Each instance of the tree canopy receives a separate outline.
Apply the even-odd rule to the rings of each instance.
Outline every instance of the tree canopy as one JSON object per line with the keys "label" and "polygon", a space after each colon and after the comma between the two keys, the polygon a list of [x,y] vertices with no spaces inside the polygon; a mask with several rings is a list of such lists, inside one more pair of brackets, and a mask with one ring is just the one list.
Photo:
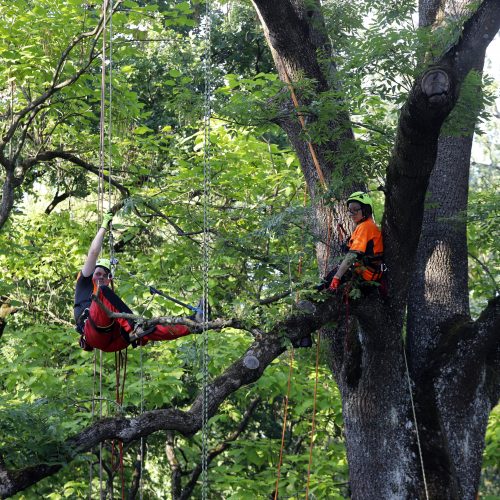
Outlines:
{"label": "tree canopy", "polygon": [[[202,338],[195,336],[128,351],[124,400],[116,402],[116,363],[124,359],[104,354],[101,380],[95,373],[100,356],[80,350],[72,322],[74,281],[106,207],[118,209],[106,254],[118,257],[115,280],[120,294],[138,315],[169,322],[189,311],[150,292],[152,285],[189,304],[197,303],[203,288],[204,173],[209,139],[209,291],[214,317],[227,322],[208,333],[209,492],[211,498],[273,498],[279,469],[279,497],[352,498],[471,498],[478,493],[498,495],[499,368],[498,315],[498,193],[496,85],[483,65],[485,50],[500,26],[499,1],[465,2],[292,1],[210,2],[209,64],[207,68],[207,7],[202,1],[118,1],[96,5],[67,0],[1,1],[0,52],[0,179],[3,187],[0,204],[0,326],[1,378],[0,497],[25,498],[85,497],[101,488],[111,497],[121,494],[120,470],[115,466],[120,441],[124,446],[124,482],[128,498],[201,497]],[[363,188],[374,198],[376,219],[383,229],[390,296],[383,300],[376,287],[366,298],[355,285],[347,294],[316,293],[315,285],[341,257],[339,223],[350,229],[345,209],[346,195]],[[208,138],[204,133],[204,97],[210,91],[211,120]],[[291,342],[313,334],[315,349],[292,349]],[[471,163],[472,135],[486,152]]]}

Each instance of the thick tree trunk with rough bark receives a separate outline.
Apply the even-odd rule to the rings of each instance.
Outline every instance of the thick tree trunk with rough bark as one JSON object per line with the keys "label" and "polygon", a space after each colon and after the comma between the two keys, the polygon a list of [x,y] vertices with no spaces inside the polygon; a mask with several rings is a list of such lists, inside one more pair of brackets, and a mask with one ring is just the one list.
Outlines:
{"label": "thick tree trunk with rough bark", "polygon": [[[411,376],[419,388],[417,402],[418,420],[426,423],[422,427],[425,463],[439,463],[443,473],[429,478],[436,495],[444,498],[449,490],[454,498],[473,498],[478,489],[482,457],[483,437],[493,402],[488,399],[487,386],[474,378],[475,391],[461,393],[464,381],[461,374],[467,372],[467,364],[457,361],[445,371],[444,367],[435,365],[434,355],[442,339],[440,327],[444,322],[470,324],[466,219],[471,148],[477,113],[472,113],[466,129],[457,130],[457,136],[443,136],[439,138],[437,158],[430,179],[415,269],[409,296],[407,334]],[[446,0],[420,3],[420,25],[437,27],[447,19],[465,12],[467,2],[449,4]],[[478,51],[473,70],[482,72],[485,53]],[[486,366],[478,365],[473,372],[486,376]],[[445,484],[441,478],[442,474],[447,474],[449,489],[439,487]],[[448,449],[448,457],[443,453],[440,449]],[[476,444],[464,447],[464,442]],[[450,370],[457,374],[450,378]],[[463,397],[468,393],[468,401]]]}
{"label": "thick tree trunk with rough bark", "polygon": [[[456,103],[462,82],[469,71],[475,67],[470,58],[482,59],[487,45],[479,39],[493,36],[486,25],[490,20],[485,12],[496,7],[485,2],[473,21],[469,22],[458,45],[469,46],[470,53],[463,56],[455,46],[418,78],[402,111],[394,153],[388,169],[384,223],[384,237],[389,275],[390,297],[384,304],[371,297],[351,310],[350,325],[346,317],[336,331],[323,333],[328,337],[331,356],[330,363],[341,391],[353,498],[399,498],[424,497],[426,487],[431,498],[472,498],[477,490],[485,422],[491,407],[483,396],[476,397],[474,408],[460,409],[446,388],[453,382],[444,378],[444,366],[435,363],[436,352],[440,352],[439,337],[429,329],[429,325],[437,326],[454,313],[468,314],[466,262],[467,258],[464,226],[450,229],[439,217],[465,209],[469,170],[455,172],[457,156],[464,155],[462,163],[469,161],[470,143],[458,151],[456,139],[438,141],[441,125]],[[254,0],[281,79],[286,83],[291,72],[296,79],[302,73],[292,70],[301,67],[303,75],[315,78],[319,83],[318,90],[335,81],[317,74],[322,68],[302,59],[325,47],[314,46],[314,38],[306,35],[321,28],[319,3],[293,1],[269,2]],[[413,318],[409,339],[410,367],[416,367],[428,347],[429,351],[424,359],[425,374],[420,376],[412,370],[418,417],[424,442],[423,456],[427,485],[423,480],[410,401],[410,395],[403,354],[402,331],[407,305]],[[298,152],[307,180],[311,178],[310,156],[302,140],[299,122],[281,123]],[[424,209],[427,187],[437,157],[439,166],[432,181],[440,200],[439,216],[432,223]],[[463,14],[463,5],[451,12],[443,2],[434,1],[421,6],[421,15],[426,15],[429,24],[450,15]],[[452,372],[467,371],[466,360],[458,361],[458,354],[450,351],[442,362]],[[480,416],[478,424],[467,437],[474,435],[474,443],[467,452],[462,451],[468,419]],[[420,308],[415,308],[412,302],[420,290],[425,290]],[[424,227],[421,250],[416,254],[423,221]],[[326,172],[336,168],[334,163],[328,165],[323,161]],[[425,252],[426,272],[420,273]],[[407,301],[410,282],[412,286],[411,300]],[[456,478],[463,472],[466,476],[461,482]],[[449,330],[444,328],[443,339],[449,335]],[[439,309],[446,304],[446,316]],[[306,34],[300,39],[296,38],[297,33]],[[418,282],[413,282],[414,275],[419,275]],[[319,225],[329,219],[318,219]],[[308,20],[315,18],[314,27]],[[280,41],[285,34],[287,43]],[[439,236],[433,233],[439,227]]]}
{"label": "thick tree trunk with rough bark", "polygon": [[[330,140],[318,145],[307,141],[307,128],[315,119],[309,114],[304,114],[304,109],[311,103],[312,97],[301,95],[300,86],[306,79],[313,82],[315,96],[331,89],[334,80],[335,68],[332,63],[320,64],[318,55],[322,54],[331,55],[331,47],[327,36],[319,2],[315,0],[311,2],[269,2],[253,1],[260,20],[280,78],[287,86],[290,96],[281,100],[280,110],[275,120],[285,131],[299,158],[311,201],[312,212],[311,217],[312,231],[317,242],[317,258],[321,275],[333,265],[332,256],[339,252],[339,240],[335,224],[340,223],[346,228],[348,223],[346,215],[339,200],[327,200],[324,196],[329,187],[332,172],[344,168],[339,165],[335,154],[343,144],[354,142],[348,115],[342,114],[331,118],[331,126],[339,138]],[[360,189],[362,185],[352,185],[351,190]]]}

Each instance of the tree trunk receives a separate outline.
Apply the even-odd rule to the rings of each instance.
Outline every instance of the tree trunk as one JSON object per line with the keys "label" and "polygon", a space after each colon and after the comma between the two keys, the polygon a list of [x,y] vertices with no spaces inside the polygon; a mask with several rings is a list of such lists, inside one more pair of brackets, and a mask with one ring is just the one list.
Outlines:
{"label": "tree trunk", "polygon": [[[377,297],[368,297],[346,309],[341,325],[334,331],[325,331],[330,355],[330,363],[342,395],[347,449],[353,498],[423,498],[428,494],[433,498],[459,498],[462,492],[477,492],[477,465],[483,445],[484,423],[490,409],[483,396],[476,400],[478,411],[461,416],[454,410],[454,391],[438,390],[438,381],[445,389],[451,382],[444,377],[447,368],[457,374],[460,369],[467,372],[471,360],[459,357],[460,348],[452,349],[443,360],[438,356],[442,345],[433,341],[427,323],[420,322],[408,335],[410,366],[415,368],[428,345],[432,369],[425,364],[426,372],[409,387],[401,338],[408,301],[408,293],[414,274],[414,264],[422,260],[422,250],[417,251],[424,215],[425,195],[438,152],[445,158],[450,150],[457,152],[455,139],[438,144],[440,128],[457,101],[461,84],[470,70],[475,68],[470,59],[484,53],[487,44],[477,44],[475,37],[481,24],[488,33],[491,16],[485,12],[496,7],[486,1],[476,15],[477,19],[466,24],[460,41],[417,80],[401,113],[396,142],[387,177],[386,205],[383,224],[386,258],[389,268],[390,299],[383,305]],[[280,0],[273,3],[253,0],[261,21],[281,78],[284,82],[305,76],[316,80],[318,93],[331,82],[309,58],[316,58],[317,48],[308,35],[324,25],[317,2],[305,2]],[[468,304],[464,297],[467,286],[467,271],[460,265],[467,259],[464,227],[459,228],[436,240],[425,236],[422,241],[434,241],[427,249],[428,274],[421,275],[420,291],[425,281],[430,299],[424,303],[419,319],[431,316],[437,320],[441,303],[449,304],[449,313],[468,313]],[[442,206],[439,216],[465,208],[468,176],[463,173],[446,181],[431,181],[443,187],[439,195]],[[287,133],[298,154],[314,205],[317,196],[314,169],[297,121],[281,120],[280,124]],[[480,422],[469,437],[475,441],[467,455],[456,450],[463,442],[463,434],[452,437],[468,419],[480,415]],[[326,150],[318,150],[329,181],[338,164],[323,162],[330,151],[339,151],[339,144],[329,144]],[[429,22],[449,13],[439,2],[429,2]],[[432,225],[425,214],[424,232],[447,226],[438,217]],[[416,427],[420,422],[419,437],[424,443],[423,451],[424,471],[419,454]],[[460,485],[457,476],[469,468],[468,488]],[[410,391],[415,393],[417,421],[412,418]],[[316,224],[325,226],[329,218],[316,216]],[[451,325],[443,328],[442,338],[449,338]],[[443,274],[430,281],[431,270],[438,270]],[[481,387],[481,381],[474,377],[475,387]],[[455,159],[449,157],[448,166],[453,167]],[[447,205],[447,200],[457,202],[456,206]],[[438,170],[435,175],[451,175]],[[326,233],[325,229],[317,231],[320,236]],[[463,461],[473,459],[469,467]],[[314,17],[314,28],[309,21]]]}
{"label": "tree trunk", "polygon": [[[333,265],[333,256],[339,254],[340,246],[336,226],[339,222],[346,228],[348,224],[345,209],[337,198],[341,198],[348,192],[362,188],[361,184],[353,184],[347,187],[333,200],[324,197],[329,186],[332,172],[346,169],[338,164],[341,144],[353,143],[353,136],[348,115],[342,112],[331,118],[331,137],[339,137],[325,142],[319,145],[307,141],[307,129],[316,118],[309,116],[305,120],[303,112],[312,100],[311,93],[307,96],[301,94],[297,84],[307,79],[313,82],[315,97],[332,88],[335,70],[333,64],[321,65],[318,61],[318,53],[331,55],[331,47],[328,39],[319,1],[303,2],[252,0],[258,14],[280,78],[287,86],[290,95],[280,105],[281,110],[276,120],[286,133],[299,158],[311,202],[311,221],[312,231],[316,241],[317,257],[320,275],[325,274]],[[293,104],[294,96],[297,100],[298,108]]]}
{"label": "tree trunk", "polygon": [[[456,324],[470,322],[468,282],[468,266],[466,224],[470,158],[477,113],[471,113],[470,121],[459,137],[443,136],[439,139],[436,162],[430,178],[423,223],[409,298],[407,332],[411,376],[419,388],[417,400],[418,420],[423,423],[424,460],[432,471],[441,470],[441,474],[429,473],[430,489],[439,498],[451,493],[451,498],[474,498],[478,490],[485,428],[491,408],[484,381],[486,365],[477,366],[471,375],[475,391],[463,391],[463,372],[470,372],[465,364],[456,360],[438,368],[429,370],[438,347],[443,341],[441,335],[450,333],[439,329],[443,323]],[[437,26],[462,13],[469,2],[449,5],[447,0],[420,3],[420,26]],[[479,51],[473,69],[479,72],[483,69],[485,51]],[[444,383],[447,391],[440,390]],[[475,374],[481,374],[478,380]]]}

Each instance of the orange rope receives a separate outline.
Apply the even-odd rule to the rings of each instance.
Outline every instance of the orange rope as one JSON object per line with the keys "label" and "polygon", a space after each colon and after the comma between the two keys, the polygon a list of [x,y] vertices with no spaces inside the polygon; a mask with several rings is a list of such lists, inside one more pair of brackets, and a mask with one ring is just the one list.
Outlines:
{"label": "orange rope", "polygon": [[[300,109],[299,103],[289,76],[285,66],[283,64],[283,68],[286,82],[291,94],[292,101],[296,109],[299,120],[300,123],[304,132],[306,131],[306,126],[304,118],[302,113]],[[307,140],[307,144],[317,172],[319,180],[320,180],[322,187],[326,189],[326,183],[325,178],[314,148],[311,142]]]}
{"label": "orange rope", "polygon": [[275,491],[274,500],[278,499],[279,484],[281,472],[282,459],[283,455],[284,444],[286,429],[287,418],[288,406],[291,384],[291,378],[293,370],[294,350],[293,347],[290,351],[290,359],[289,372],[287,386],[287,392],[284,403],[284,419],[283,423],[281,444],[279,458],[277,474],[277,478],[275,487]]}
{"label": "orange rope", "polygon": [[316,413],[317,393],[318,382],[319,366],[319,361],[320,343],[321,335],[318,331],[317,349],[316,354],[316,363],[315,384],[314,388],[313,409],[310,444],[309,455],[309,460],[307,476],[306,495],[306,499],[310,498],[309,497],[310,473],[311,471],[313,446],[315,430],[315,417]]}
{"label": "orange rope", "polygon": [[[306,132],[306,124],[302,113],[300,110],[300,106],[288,73],[286,68],[283,64],[283,69],[286,83],[290,91],[292,101],[297,112],[299,121],[304,132]],[[322,169],[316,154],[313,144],[308,140],[306,140],[317,174],[323,189],[327,189],[326,181]],[[327,239],[326,244],[327,250],[325,258],[325,264],[324,275],[326,275],[328,270],[328,263],[330,251],[330,245],[332,236],[331,232],[332,216],[330,210],[327,213]]]}
{"label": "orange rope", "polygon": [[[121,351],[115,352],[115,369],[116,391],[116,402],[120,407],[123,405],[126,376],[128,350],[126,349],[124,355]],[[125,500],[125,484],[124,471],[123,448],[123,442],[119,440],[118,445],[119,457],[118,468],[120,472],[121,488],[121,492],[122,500]],[[113,440],[112,444],[111,461],[112,459],[111,468],[112,470],[116,470],[113,463],[114,459],[115,441]],[[123,375],[121,375],[121,369],[123,366]]]}
{"label": "orange rope", "polygon": [[[319,368],[320,332],[318,335],[316,356],[316,368],[314,392],[312,422],[309,457],[306,492],[306,500],[309,495],[310,474],[312,463],[312,457],[315,429],[315,421],[317,397],[317,392]],[[292,350],[290,372],[288,383],[282,438],[278,468],[278,475],[274,499],[277,500],[279,482],[283,448],[284,444],[285,429],[287,413],[293,355],[293,348]],[[306,132],[306,124],[297,98],[285,65],[283,67],[286,83],[290,91],[291,97],[298,116],[299,121],[304,132]],[[326,181],[320,164],[313,145],[309,140],[306,140],[319,180],[323,189],[327,188]],[[331,224],[332,226],[332,215],[330,211],[327,212],[327,230],[326,253],[324,263],[324,275],[327,274],[330,251],[330,246],[332,235]],[[300,276],[302,269],[302,255],[299,259],[299,266],[298,271]]]}

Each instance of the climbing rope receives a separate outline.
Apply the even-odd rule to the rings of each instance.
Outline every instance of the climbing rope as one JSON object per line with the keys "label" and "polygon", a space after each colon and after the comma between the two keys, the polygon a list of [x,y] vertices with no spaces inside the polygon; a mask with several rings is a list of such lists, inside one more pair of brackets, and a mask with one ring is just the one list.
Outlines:
{"label": "climbing rope", "polygon": [[[139,496],[140,500],[143,500],[143,483],[144,461],[144,438],[142,435],[140,440],[139,463]],[[139,344],[140,360],[140,414],[142,415],[144,412],[144,381],[143,358],[143,348],[142,343]]]}
{"label": "climbing rope", "polygon": [[[103,360],[103,355],[102,351],[99,351],[99,419],[102,419],[103,415],[103,397],[102,382]],[[103,486],[103,444],[101,440],[99,446],[99,487],[100,497],[103,498],[104,491]]]}
{"label": "climbing rope", "polygon": [[[92,421],[94,420],[96,408],[96,391],[97,369],[97,358],[94,350],[93,367],[93,384],[91,404],[91,415]],[[89,500],[92,500],[92,493],[93,471],[93,464],[91,459],[89,469],[89,492],[88,496]],[[99,458],[101,455],[99,452]],[[101,398],[98,399],[101,401]]]}
{"label": "climbing rope", "polygon": [[[303,131],[307,133],[305,120],[300,108],[298,100],[296,96],[295,91],[290,78],[287,70],[285,66],[283,65],[284,74],[286,83],[290,91],[292,101],[297,112],[297,115]],[[315,149],[311,142],[307,139],[307,143],[318,177],[322,186],[326,191],[326,182],[321,166],[317,157]]]}
{"label": "climbing rope", "polygon": [[210,160],[211,95],[211,39],[211,2],[207,0],[205,12],[205,31],[204,76],[205,83],[204,94],[204,147],[203,170],[203,238],[202,245],[203,277],[202,320],[203,324],[202,339],[202,364],[203,384],[202,395],[203,399],[202,404],[202,499],[206,500],[208,496],[208,381],[208,365],[209,361],[208,352],[208,308],[210,255],[209,250],[209,217],[208,210],[210,198],[211,167]]}
{"label": "climbing rope", "polygon": [[291,386],[291,381],[293,369],[294,353],[294,348],[290,349],[289,367],[289,371],[287,383],[287,390],[286,395],[284,401],[284,412],[281,443],[277,471],[277,477],[276,481],[275,488],[274,500],[278,499],[279,488],[279,484],[281,473],[281,469],[283,454],[285,437],[287,420],[289,399],[290,392]]}
{"label": "climbing rope", "polygon": [[309,458],[307,475],[306,492],[306,499],[310,498],[309,497],[309,493],[310,479],[312,463],[312,458],[314,441],[315,431],[315,422],[317,403],[317,395],[319,368],[319,359],[320,349],[321,333],[318,331],[316,355],[315,380],[313,402],[313,408],[311,428],[310,442],[309,451]]}
{"label": "climbing rope", "polygon": [[[112,24],[113,0],[103,0],[102,9],[102,46],[99,130],[99,161],[98,184],[98,198],[97,202],[98,214],[98,228],[103,218],[106,188],[105,183],[106,151],[106,129],[105,125],[106,111],[106,64],[109,60],[108,113],[108,124],[107,133],[108,149],[107,153],[108,171],[108,211],[112,205],[111,195],[112,161],[111,155],[112,149],[112,43],[113,35]],[[116,404],[121,407],[123,403],[126,374],[127,353],[115,353]],[[111,474],[119,467],[121,480],[121,497],[125,499],[125,489],[123,465],[123,443],[119,442],[118,446],[119,454],[119,459],[117,467],[114,466],[115,444],[113,440],[111,448]],[[103,353],[99,350],[99,418],[103,418],[103,390],[102,386],[103,366]],[[100,497],[104,499],[103,478],[103,444],[99,443],[99,479]],[[110,261],[115,265],[113,234],[110,226],[109,237],[109,243]],[[92,498],[92,477],[91,475],[89,498]],[[94,366],[96,366],[96,351],[94,351]],[[95,384],[96,368],[94,368],[94,388]],[[94,404],[93,402],[92,413],[94,417]],[[105,38],[109,34],[109,41]]]}
{"label": "climbing rope", "polygon": [[[121,409],[123,406],[125,387],[128,352],[126,349],[123,353],[122,351],[115,352],[115,386],[117,407]],[[114,466],[115,442],[113,439],[111,453],[111,470],[114,471],[119,470],[121,482],[121,491],[122,499],[125,499],[125,484],[124,477],[123,454],[123,441],[118,441],[118,451],[119,457],[118,464]],[[122,369],[123,371],[123,375],[121,375]]]}
{"label": "climbing rope", "polygon": [[412,391],[412,384],[410,376],[409,371],[406,354],[406,348],[403,344],[403,352],[405,365],[406,377],[407,379],[410,398],[414,423],[415,427],[415,431],[420,462],[425,493],[426,500],[429,500],[429,496],[426,478],[422,452],[420,439],[415,408]]}
{"label": "climbing rope", "polygon": [[107,26],[108,0],[103,0],[102,13],[103,21],[102,34],[101,75],[100,98],[99,136],[99,166],[98,189],[98,212],[99,216],[98,225],[101,222],[104,210],[104,191],[105,193],[104,182],[105,156],[105,111],[106,89],[106,36]]}
{"label": "climbing rope", "polygon": [[[304,133],[307,137],[307,133],[306,123],[302,112],[292,83],[286,67],[283,64],[283,69],[285,80],[290,92],[291,98],[297,114],[299,122]],[[327,274],[329,265],[328,264],[330,256],[330,250],[332,235],[332,215],[331,210],[327,210],[326,215],[327,235],[325,245],[326,250],[324,258],[324,264],[323,275]],[[327,189],[326,180],[315,150],[314,146],[308,138],[306,140],[306,142],[322,188],[325,192]]]}
{"label": "climbing rope", "polygon": [[[306,500],[309,496],[309,491],[315,430],[315,423],[317,400],[317,392],[319,368],[319,358],[321,337],[321,333],[318,332],[316,351],[315,378],[313,401],[313,408],[310,439],[309,454],[306,489]],[[286,67],[283,66],[285,81],[289,89],[292,101],[296,111],[303,132],[307,135],[306,123],[297,98],[296,94]],[[332,215],[329,209],[326,213],[327,236],[326,236],[323,274],[324,276],[328,273],[332,234]],[[316,153],[314,146],[307,137],[306,142],[320,183],[323,190],[326,191],[327,187],[326,180]],[[302,257],[299,257],[299,269],[298,267],[299,276],[302,271]],[[304,205],[306,205],[307,199],[307,187],[304,194]],[[277,489],[274,497],[277,498]]]}

